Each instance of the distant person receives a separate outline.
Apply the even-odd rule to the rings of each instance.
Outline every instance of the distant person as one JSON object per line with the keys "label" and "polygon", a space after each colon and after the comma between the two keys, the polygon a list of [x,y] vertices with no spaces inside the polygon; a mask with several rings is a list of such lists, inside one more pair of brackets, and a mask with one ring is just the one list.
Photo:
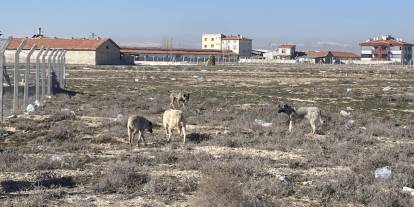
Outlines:
{"label": "distant person", "polygon": [[53,76],[51,76],[52,78],[52,91],[53,95],[54,95],[60,92],[60,84],[57,78],[57,76],[55,72],[53,71],[51,75]]}

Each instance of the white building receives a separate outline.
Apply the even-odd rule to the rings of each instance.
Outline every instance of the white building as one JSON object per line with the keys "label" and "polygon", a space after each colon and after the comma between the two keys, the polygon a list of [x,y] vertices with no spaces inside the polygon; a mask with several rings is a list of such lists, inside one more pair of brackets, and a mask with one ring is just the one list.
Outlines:
{"label": "white building", "polygon": [[251,56],[252,48],[252,39],[247,38],[240,35],[234,35],[212,34],[203,34],[202,37],[202,49],[213,49],[226,50],[230,50],[237,54],[241,57],[249,57]]}
{"label": "white building", "polygon": [[280,45],[276,50],[268,52],[262,55],[266,58],[264,59],[271,59],[286,60],[290,60],[295,58],[296,49],[296,45],[284,44],[282,45]]}
{"label": "white building", "polygon": [[202,49],[209,49],[222,50],[222,38],[225,36],[222,34],[203,34],[202,37]]}
{"label": "white building", "polygon": [[403,41],[402,39],[395,38],[389,35],[380,37],[372,38],[366,41],[367,42],[360,43],[361,49],[361,61],[375,61],[379,62],[382,61],[387,62],[391,62],[403,64],[412,64],[413,60],[413,53],[412,48],[414,45]]}

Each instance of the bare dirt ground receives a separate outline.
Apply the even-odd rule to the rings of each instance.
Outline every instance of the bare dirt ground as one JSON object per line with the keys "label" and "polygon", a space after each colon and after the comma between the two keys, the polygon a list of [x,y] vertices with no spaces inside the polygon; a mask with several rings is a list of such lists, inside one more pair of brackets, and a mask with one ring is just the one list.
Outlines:
{"label": "bare dirt ground", "polygon": [[[67,72],[67,90],[47,101],[46,105],[32,114],[8,120],[2,126],[10,135],[0,138],[0,202],[2,206],[414,206],[414,198],[402,191],[403,186],[414,188],[414,69],[397,66],[281,65],[267,66],[263,65],[247,66],[238,66],[197,67],[193,66],[171,67],[126,67],[116,66],[94,67],[71,67]],[[169,108],[169,90],[191,90],[190,103],[184,110],[188,120],[188,143],[184,145],[176,133],[171,143],[167,143],[162,127],[155,128],[153,134],[146,133],[147,147],[142,144],[129,147],[127,137],[126,120],[129,115],[139,114],[160,125],[163,111]],[[292,133],[288,133],[287,116],[276,113],[280,103],[289,103],[298,106],[319,106],[326,124],[319,127],[318,135],[310,135],[310,126],[306,121],[296,124]],[[389,179],[374,178],[374,170],[389,165],[393,173]],[[340,111],[348,108],[351,117],[340,116]],[[261,126],[262,122],[271,123],[271,126]]]}

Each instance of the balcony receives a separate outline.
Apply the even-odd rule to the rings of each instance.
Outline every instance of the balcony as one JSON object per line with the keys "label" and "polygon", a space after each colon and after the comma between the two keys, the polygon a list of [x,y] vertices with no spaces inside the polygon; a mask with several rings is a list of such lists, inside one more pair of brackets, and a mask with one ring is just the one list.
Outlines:
{"label": "balcony", "polygon": [[379,55],[388,55],[389,53],[389,51],[388,50],[380,49],[375,49],[377,50],[372,50],[372,54]]}

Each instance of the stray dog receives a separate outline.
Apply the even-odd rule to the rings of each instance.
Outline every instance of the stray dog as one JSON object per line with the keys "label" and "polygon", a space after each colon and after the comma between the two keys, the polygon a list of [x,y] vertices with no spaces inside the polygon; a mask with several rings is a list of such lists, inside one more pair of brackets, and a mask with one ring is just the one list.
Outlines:
{"label": "stray dog", "polygon": [[165,131],[167,139],[167,143],[171,141],[172,130],[177,128],[178,133],[183,136],[183,142],[185,145],[186,139],[186,122],[185,117],[182,111],[180,110],[169,109],[164,112],[163,117],[163,124]]}
{"label": "stray dog", "polygon": [[301,107],[297,109],[296,109],[292,107],[287,104],[286,103],[283,107],[279,107],[278,113],[286,113],[289,117],[289,132],[291,132],[293,127],[293,125],[296,121],[301,120],[305,118],[308,119],[312,128],[312,134],[316,134],[316,123],[315,123],[318,119],[321,124],[325,123],[324,122],[321,117],[321,112],[319,108],[315,107]]}
{"label": "stray dog", "polygon": [[132,116],[131,115],[128,119],[128,123],[127,124],[129,141],[130,145],[132,145],[134,141],[134,138],[137,132],[139,133],[138,139],[137,143],[139,144],[139,142],[141,139],[141,137],[143,141],[145,146],[146,146],[144,135],[145,130],[147,130],[151,133],[153,133],[153,123],[149,121],[146,118],[136,115]]}
{"label": "stray dog", "polygon": [[180,103],[181,101],[184,108],[186,105],[187,102],[188,104],[190,97],[190,93],[186,93],[182,91],[169,91],[170,93],[170,104],[173,108],[174,107],[176,102],[180,107]]}

